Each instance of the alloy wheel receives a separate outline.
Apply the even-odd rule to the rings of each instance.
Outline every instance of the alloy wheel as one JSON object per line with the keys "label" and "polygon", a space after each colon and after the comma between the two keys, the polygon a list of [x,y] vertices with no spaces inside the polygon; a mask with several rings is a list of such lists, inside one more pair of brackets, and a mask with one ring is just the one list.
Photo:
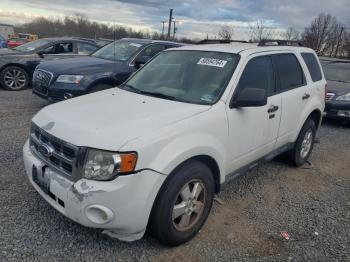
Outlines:
{"label": "alloy wheel", "polygon": [[26,75],[20,70],[14,68],[5,72],[4,77],[4,82],[8,88],[13,89],[11,90],[16,90],[24,88],[26,84]]}

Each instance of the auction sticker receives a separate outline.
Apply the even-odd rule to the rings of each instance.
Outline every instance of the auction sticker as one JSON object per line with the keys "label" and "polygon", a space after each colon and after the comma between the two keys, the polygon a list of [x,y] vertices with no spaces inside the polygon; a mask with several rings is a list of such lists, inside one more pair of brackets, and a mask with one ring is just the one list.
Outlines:
{"label": "auction sticker", "polygon": [[223,60],[212,58],[201,58],[197,64],[200,65],[204,65],[218,67],[223,68],[226,64],[229,61]]}

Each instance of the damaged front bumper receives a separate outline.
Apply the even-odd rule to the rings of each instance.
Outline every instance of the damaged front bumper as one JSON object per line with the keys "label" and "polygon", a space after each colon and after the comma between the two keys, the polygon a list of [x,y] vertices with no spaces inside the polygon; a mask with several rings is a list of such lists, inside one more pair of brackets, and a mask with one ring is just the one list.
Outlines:
{"label": "damaged front bumper", "polygon": [[[24,146],[23,153],[26,172],[30,182],[43,198],[62,214],[80,224],[87,227],[104,229],[106,234],[124,241],[133,241],[142,238],[146,229],[150,213],[157,194],[166,176],[151,170],[147,170],[126,176],[121,176],[111,181],[96,181],[84,179],[73,182],[63,177],[59,173],[47,166],[39,159],[30,152],[28,140]],[[36,176],[44,177],[48,187],[44,187],[36,181]],[[33,181],[33,170],[35,169],[37,173]]]}

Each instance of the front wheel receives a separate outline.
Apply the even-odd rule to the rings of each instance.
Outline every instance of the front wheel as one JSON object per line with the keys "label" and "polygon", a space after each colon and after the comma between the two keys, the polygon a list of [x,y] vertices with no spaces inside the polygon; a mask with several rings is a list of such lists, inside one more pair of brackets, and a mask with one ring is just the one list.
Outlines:
{"label": "front wheel", "polygon": [[302,166],[307,160],[312,152],[315,140],[316,132],[316,127],[314,121],[310,119],[308,119],[302,128],[296,141],[294,147],[291,151],[288,152],[288,156],[291,163],[292,164],[296,166]]}
{"label": "front wheel", "polygon": [[161,242],[167,245],[174,246],[184,243],[194,237],[201,228],[209,215],[211,209],[214,196],[214,180],[211,170],[205,165],[198,161],[192,160],[176,169],[174,173],[167,179],[159,193],[154,207],[152,212],[151,223],[151,230],[155,237]]}
{"label": "front wheel", "polygon": [[8,90],[13,91],[17,91],[22,90],[28,87],[28,85],[29,81],[27,72],[23,69],[19,67],[15,66],[9,66],[2,70],[0,74],[0,82],[3,87]]}

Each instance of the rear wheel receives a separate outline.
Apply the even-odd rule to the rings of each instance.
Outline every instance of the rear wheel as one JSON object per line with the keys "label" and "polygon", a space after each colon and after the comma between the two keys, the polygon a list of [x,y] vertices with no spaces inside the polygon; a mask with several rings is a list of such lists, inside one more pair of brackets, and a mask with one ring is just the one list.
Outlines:
{"label": "rear wheel", "polygon": [[29,81],[27,72],[23,69],[19,67],[15,66],[9,66],[2,70],[0,74],[0,82],[3,87],[8,90],[15,91],[23,90],[24,89],[28,87],[28,83]]}
{"label": "rear wheel", "polygon": [[192,160],[188,162],[177,169],[165,183],[160,192],[152,212],[151,223],[151,230],[154,236],[161,242],[167,245],[174,246],[184,243],[194,237],[201,228],[206,220],[210,212],[214,195],[214,181],[213,176],[209,168],[201,162]]}
{"label": "rear wheel", "polygon": [[107,84],[98,84],[94,86],[89,90],[89,93],[92,93],[100,91],[107,89],[112,88],[112,86]]}
{"label": "rear wheel", "polygon": [[291,163],[292,164],[296,166],[301,166],[306,162],[310,155],[313,149],[316,133],[316,127],[314,121],[310,119],[308,119],[302,128],[300,132],[296,142],[293,149],[288,152],[288,157]]}

